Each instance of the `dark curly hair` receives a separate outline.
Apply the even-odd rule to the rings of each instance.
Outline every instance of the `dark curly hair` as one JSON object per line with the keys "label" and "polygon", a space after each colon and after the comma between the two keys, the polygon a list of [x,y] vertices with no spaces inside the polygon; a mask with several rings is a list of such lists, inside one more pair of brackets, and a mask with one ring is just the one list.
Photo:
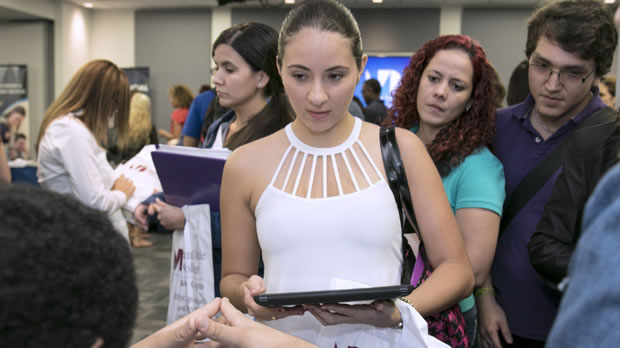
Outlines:
{"label": "dark curly hair", "polygon": [[495,111],[496,107],[495,76],[494,69],[488,61],[485,53],[479,43],[464,35],[444,35],[427,42],[413,55],[408,66],[394,95],[393,106],[390,110],[386,124],[393,124],[400,127],[410,128],[418,124],[420,118],[416,103],[420,79],[425,68],[438,51],[448,49],[460,49],[470,56],[473,68],[473,85],[472,94],[470,98],[473,102],[470,108],[463,111],[462,115],[443,128],[437,135],[431,144],[427,145],[427,149],[441,175],[445,176],[468,156],[481,147],[490,145],[495,135]]}
{"label": "dark curly hair", "polygon": [[87,347],[93,345],[98,337],[102,338],[104,347],[126,347],[130,339],[136,314],[137,292],[131,252],[127,241],[115,230],[106,214],[85,206],[73,198],[49,191],[25,185],[15,185],[0,189],[0,270],[0,347]]}
{"label": "dark curly hair", "polygon": [[537,10],[531,18],[528,24],[528,31],[526,45],[526,55],[528,59],[535,50],[541,36],[543,35],[566,51],[575,53],[583,59],[594,59],[596,71],[596,76],[602,76],[608,72],[611,66],[618,39],[618,34],[613,19],[612,13],[599,1],[570,1],[567,0],[548,4]]}

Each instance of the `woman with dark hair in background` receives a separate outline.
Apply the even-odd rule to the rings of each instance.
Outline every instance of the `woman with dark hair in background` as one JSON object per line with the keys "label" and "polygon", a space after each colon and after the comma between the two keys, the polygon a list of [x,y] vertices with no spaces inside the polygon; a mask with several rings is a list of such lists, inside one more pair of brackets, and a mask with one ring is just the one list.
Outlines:
{"label": "woman with dark hair in background", "polygon": [[128,131],[129,105],[129,83],[126,74],[109,60],[94,60],[81,67],[58,97],[47,110],[42,122],[37,142],[38,146],[38,170],[37,174],[40,185],[44,188],[74,196],[88,206],[107,212],[117,231],[128,239],[128,234],[126,222],[121,212],[122,205],[132,196],[135,189],[133,183],[122,176],[115,177],[114,172],[107,160],[104,148],[107,144],[109,128],[115,128],[118,136],[118,143],[122,150],[126,145],[126,135]]}
{"label": "woman with dark hair in background", "polygon": [[[474,272],[476,286],[481,286],[488,275],[494,255],[505,193],[503,167],[489,149],[495,133],[495,110],[496,104],[495,73],[479,43],[464,35],[445,35],[425,43],[412,58],[395,93],[391,112],[393,121],[398,126],[413,130],[425,145],[439,172],[452,209],[456,217]],[[473,293],[459,304],[465,319],[470,345],[474,345],[476,336],[477,314]]]}
{"label": "woman with dark hair in background", "polygon": [[[234,26],[222,32],[213,44],[213,58],[217,66],[213,80],[220,104],[231,110],[211,124],[207,131],[203,148],[226,148],[233,150],[243,145],[268,135],[282,128],[294,118],[284,92],[281,79],[276,66],[277,32],[269,26],[258,23],[246,23]],[[186,221],[181,208],[169,205],[163,201],[163,194],[153,196],[138,206],[134,213],[137,224],[147,230],[147,213],[152,216],[156,212],[159,223],[164,227],[171,230],[182,230]],[[215,292],[219,296],[220,263],[221,257],[220,230],[213,227],[212,234],[214,262]],[[219,213],[211,214],[211,220],[217,222],[211,226],[219,226]]]}
{"label": "woman with dark hair in background", "polygon": [[530,92],[528,78],[528,61],[527,59],[520,62],[514,69],[510,77],[506,98],[507,98],[507,106],[518,104],[524,101]]}

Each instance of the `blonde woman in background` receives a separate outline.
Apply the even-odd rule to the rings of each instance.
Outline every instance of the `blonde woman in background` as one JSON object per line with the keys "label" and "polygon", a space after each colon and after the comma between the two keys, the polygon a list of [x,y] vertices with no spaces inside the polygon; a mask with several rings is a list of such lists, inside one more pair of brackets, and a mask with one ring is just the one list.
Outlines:
{"label": "blonde woman in background", "polygon": [[38,180],[42,187],[75,197],[88,206],[106,212],[118,232],[128,239],[127,225],[121,211],[121,207],[133,194],[135,187],[132,182],[122,176],[116,177],[112,168],[107,160],[104,148],[107,144],[109,128],[115,128],[121,149],[125,147],[127,137],[129,108],[129,83],[125,74],[112,62],[104,60],[94,60],[82,66],[69,82],[58,98],[52,103],[45,113],[38,138]]}
{"label": "blonde woman in background", "polygon": [[[151,100],[148,95],[133,91],[130,104],[128,140],[127,150],[123,152],[123,159],[127,160],[135,156],[145,145],[154,144],[158,142],[156,129],[153,127],[151,108]],[[129,225],[129,233],[131,245],[136,248],[149,247],[153,244],[146,239],[149,235],[137,226],[133,225]]]}
{"label": "blonde woman in background", "polygon": [[601,79],[600,78],[599,87],[599,95],[601,99],[604,103],[610,107],[614,108],[615,104],[616,77],[612,75],[608,75]]}
{"label": "blonde woman in background", "polygon": [[111,128],[108,134],[108,139],[107,156],[108,160],[113,167],[129,160],[142,150],[145,145],[158,143],[157,129],[153,126],[151,108],[151,100],[147,95],[136,91],[132,91],[131,95],[129,119],[129,127],[126,142],[126,146],[121,150],[117,144],[117,135],[115,130]]}
{"label": "blonde woman in background", "polygon": [[136,92],[132,94],[130,105],[129,124],[127,147],[127,157],[130,158],[139,152],[145,145],[152,144],[157,142],[157,135],[152,122],[151,103],[151,99],[145,94]]}

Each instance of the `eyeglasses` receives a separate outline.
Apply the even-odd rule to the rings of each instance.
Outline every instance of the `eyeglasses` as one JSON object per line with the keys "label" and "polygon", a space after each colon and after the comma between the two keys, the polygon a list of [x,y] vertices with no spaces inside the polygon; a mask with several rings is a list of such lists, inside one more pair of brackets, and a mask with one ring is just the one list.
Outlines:
{"label": "eyeglasses", "polygon": [[593,74],[596,69],[594,69],[584,76],[581,72],[574,71],[570,70],[554,70],[546,64],[528,64],[528,68],[532,68],[532,71],[539,75],[543,76],[547,79],[551,78],[553,73],[557,73],[559,81],[563,84],[570,84],[575,85],[579,83],[583,83]]}

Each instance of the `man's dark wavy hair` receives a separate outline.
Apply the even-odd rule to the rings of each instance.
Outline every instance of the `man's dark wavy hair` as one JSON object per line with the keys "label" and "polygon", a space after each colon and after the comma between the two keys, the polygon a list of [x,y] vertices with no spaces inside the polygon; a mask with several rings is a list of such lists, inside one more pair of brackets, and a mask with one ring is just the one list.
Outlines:
{"label": "man's dark wavy hair", "polygon": [[422,46],[412,57],[409,64],[405,70],[399,86],[394,94],[393,105],[386,120],[386,125],[394,125],[406,128],[410,128],[418,124],[420,119],[416,103],[420,79],[425,68],[438,51],[446,49],[457,49],[467,53],[471,60],[473,69],[473,86],[471,98],[472,102],[471,108],[464,110],[462,114],[441,130],[431,144],[427,144],[427,149],[440,174],[444,176],[461,163],[468,156],[482,147],[490,145],[495,135],[495,112],[496,108],[495,73],[479,43],[464,35],[444,35],[429,41]]}
{"label": "man's dark wavy hair", "polygon": [[126,347],[130,339],[135,318],[138,296],[131,253],[128,242],[113,227],[106,214],[85,206],[73,198],[49,191],[24,185],[16,185],[0,189],[0,319],[0,347],[90,347],[98,337],[103,339],[103,347]]}
{"label": "man's dark wavy hair", "polygon": [[567,0],[551,3],[538,9],[529,20],[525,55],[529,58],[535,50],[539,40],[543,35],[552,42],[560,46],[564,50],[576,54],[583,59],[593,59],[595,63],[595,76],[602,76],[608,72],[611,66],[618,39],[618,35],[611,11],[600,1],[586,1],[582,0],[574,1]]}

